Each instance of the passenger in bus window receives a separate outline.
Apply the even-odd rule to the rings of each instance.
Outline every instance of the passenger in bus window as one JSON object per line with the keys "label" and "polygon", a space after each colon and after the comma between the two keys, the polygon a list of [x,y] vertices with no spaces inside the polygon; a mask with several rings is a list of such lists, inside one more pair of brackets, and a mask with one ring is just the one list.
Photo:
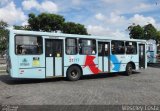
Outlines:
{"label": "passenger in bus window", "polygon": [[131,54],[134,54],[135,52],[134,47],[135,46],[131,45]]}
{"label": "passenger in bus window", "polygon": [[67,47],[67,54],[70,54],[68,55],[73,54],[71,48],[72,47]]}
{"label": "passenger in bus window", "polygon": [[115,52],[115,44],[112,44],[111,47],[113,55]]}
{"label": "passenger in bus window", "polygon": [[17,45],[17,54],[22,54],[22,46],[21,45]]}
{"label": "passenger in bus window", "polygon": [[34,45],[32,49],[32,53],[31,51],[32,54],[37,54],[38,53],[39,54],[40,53],[40,49],[39,44],[37,41],[34,41],[33,44]]}
{"label": "passenger in bus window", "polygon": [[129,54],[130,52],[130,46],[126,46],[126,53]]}
{"label": "passenger in bus window", "polygon": [[124,47],[122,45],[120,48],[120,54],[123,54],[124,52]]}
{"label": "passenger in bus window", "polygon": [[22,49],[22,53],[20,54],[26,54],[27,50],[23,47]]}
{"label": "passenger in bus window", "polygon": [[94,48],[92,51],[92,54],[95,54]]}

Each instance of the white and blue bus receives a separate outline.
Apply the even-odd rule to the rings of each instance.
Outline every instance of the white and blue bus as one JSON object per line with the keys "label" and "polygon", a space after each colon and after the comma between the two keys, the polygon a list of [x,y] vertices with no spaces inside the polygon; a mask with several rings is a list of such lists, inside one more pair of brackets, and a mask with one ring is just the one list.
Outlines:
{"label": "white and blue bus", "polygon": [[125,39],[113,37],[103,36],[105,37],[99,36],[84,35],[66,34],[46,32],[29,31],[17,30],[10,30],[9,41],[7,70],[12,78],[38,78],[45,79],[43,78],[62,77],[66,77],[70,80],[74,81],[79,79],[83,75],[96,74],[107,73],[120,72],[124,72],[128,75],[132,74],[132,70],[138,70],[142,68],[144,69],[147,68],[146,41],[144,40]]}
{"label": "white and blue bus", "polygon": [[157,63],[157,45],[155,40],[151,39],[149,40],[147,40],[147,63]]}

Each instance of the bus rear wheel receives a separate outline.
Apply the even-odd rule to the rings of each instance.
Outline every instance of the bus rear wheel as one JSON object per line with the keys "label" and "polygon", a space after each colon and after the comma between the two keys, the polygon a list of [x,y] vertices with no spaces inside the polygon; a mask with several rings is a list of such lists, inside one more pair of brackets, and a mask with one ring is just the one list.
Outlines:
{"label": "bus rear wheel", "polygon": [[128,76],[132,74],[132,64],[128,63],[126,67],[126,71],[125,74]]}
{"label": "bus rear wheel", "polygon": [[71,66],[67,71],[67,79],[71,81],[76,81],[80,79],[82,73],[81,72],[80,68],[77,66]]}

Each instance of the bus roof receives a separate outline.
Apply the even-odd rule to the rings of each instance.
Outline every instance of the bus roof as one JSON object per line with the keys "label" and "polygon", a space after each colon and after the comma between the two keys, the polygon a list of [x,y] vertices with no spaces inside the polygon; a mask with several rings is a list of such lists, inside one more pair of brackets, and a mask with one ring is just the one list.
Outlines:
{"label": "bus roof", "polygon": [[69,37],[73,38],[71,37],[82,38],[96,39],[107,40],[120,40],[129,41],[146,42],[146,40],[134,39],[118,37],[117,39],[117,37],[107,36],[101,36],[89,35],[85,35],[71,34],[58,33],[52,32],[48,32],[34,31],[19,30],[11,29],[9,29],[11,33],[17,34],[20,35],[32,35],[45,36],[49,36],[50,38],[53,37]]}

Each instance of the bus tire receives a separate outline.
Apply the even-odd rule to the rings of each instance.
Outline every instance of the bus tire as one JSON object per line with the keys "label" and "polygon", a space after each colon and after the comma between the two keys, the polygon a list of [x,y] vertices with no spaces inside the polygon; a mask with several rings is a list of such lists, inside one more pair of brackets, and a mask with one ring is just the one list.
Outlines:
{"label": "bus tire", "polygon": [[71,66],[67,71],[67,79],[70,81],[75,81],[79,80],[82,74],[82,73],[79,67],[77,66]]}
{"label": "bus tire", "polygon": [[125,75],[129,76],[130,75],[132,74],[132,67],[133,69],[132,64],[128,63],[126,67]]}

